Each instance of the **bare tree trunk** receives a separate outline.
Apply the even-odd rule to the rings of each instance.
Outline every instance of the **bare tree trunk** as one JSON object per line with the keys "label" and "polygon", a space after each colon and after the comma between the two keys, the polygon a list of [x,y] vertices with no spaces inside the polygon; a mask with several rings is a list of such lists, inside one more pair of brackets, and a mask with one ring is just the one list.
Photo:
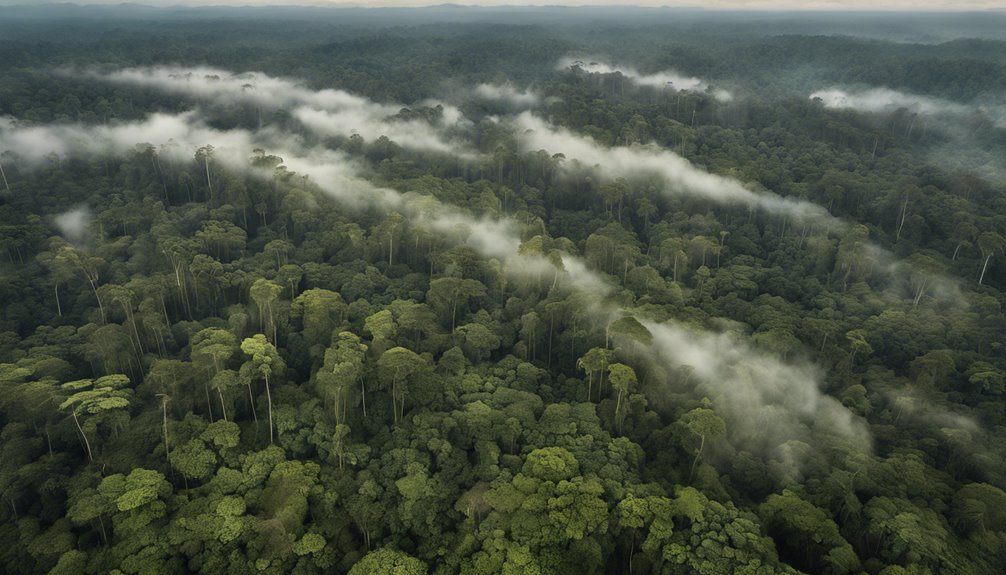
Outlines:
{"label": "bare tree trunk", "polygon": [[907,213],[907,207],[908,201],[907,196],[905,200],[904,200],[897,229],[896,238],[896,242],[900,240],[900,237]]}
{"label": "bare tree trunk", "polygon": [[169,461],[170,451],[168,437],[167,413],[166,409],[167,401],[162,401],[162,405],[163,427],[164,436],[166,453],[166,460]]}
{"label": "bare tree trunk", "polygon": [[98,518],[101,531],[102,537],[106,546],[108,545],[108,539],[106,530],[101,516],[99,513]]}
{"label": "bare tree trunk", "polygon": [[71,412],[76,425],[83,439],[86,449],[88,455],[89,461],[93,462],[93,458],[91,448],[88,440],[80,425],[77,417],[75,407]]}
{"label": "bare tree trunk", "polygon": [[166,182],[163,171],[160,166],[159,159],[156,154],[152,157],[154,162],[154,166],[160,178],[164,195],[166,207],[170,205],[170,201],[167,187]]}
{"label": "bare tree trunk", "polygon": [[992,254],[990,252],[985,258],[981,272],[978,280],[978,284],[981,285],[985,274],[987,269],[988,264]]}
{"label": "bare tree trunk", "polygon": [[210,176],[210,172],[208,162],[209,157],[208,154],[204,158],[204,162],[207,180],[208,190],[209,195],[212,196],[212,190]]}
{"label": "bare tree trunk", "polygon": [[361,391],[363,415],[366,420],[367,415],[366,406],[365,383],[362,377],[360,377]]}
{"label": "bare tree trunk", "polygon": [[395,426],[397,426],[398,420],[398,414],[396,402],[397,388],[397,381],[393,381],[392,394],[392,400],[393,422]]}
{"label": "bare tree trunk", "polygon": [[217,389],[219,397],[221,404],[222,415],[224,422],[228,421],[228,419],[226,410],[224,397],[222,393],[222,389],[218,387]]}
{"label": "bare tree trunk", "polygon": [[250,382],[247,385],[247,387],[251,409],[253,414],[253,418],[256,424],[258,424],[257,413],[255,406],[253,394]]}
{"label": "bare tree trunk", "polygon": [[212,409],[211,400],[209,392],[209,386],[208,382],[204,382],[204,388],[210,422],[211,424],[214,421]]}
{"label": "bare tree trunk", "polygon": [[98,303],[103,325],[106,323],[106,318],[102,302],[98,293],[96,287],[94,280],[88,274],[88,280],[96,297]]}
{"label": "bare tree trunk", "polygon": [[705,435],[701,435],[700,446],[696,453],[696,456],[691,467],[689,477],[689,482],[691,482],[693,477],[696,466],[702,454],[704,447]]}
{"label": "bare tree trunk", "polygon": [[928,280],[924,280],[919,288],[917,289],[915,299],[914,297],[913,307],[916,307],[925,293],[928,282]]}
{"label": "bare tree trunk", "polygon": [[[620,390],[616,401],[615,418],[618,419],[622,398],[623,392]],[[619,433],[620,431],[620,423],[619,425]]]}
{"label": "bare tree trunk", "polygon": [[44,424],[44,429],[47,441],[48,449],[50,458],[53,457],[53,452],[50,434],[48,430],[48,423],[47,420]]}
{"label": "bare tree trunk", "polygon": [[0,178],[2,178],[5,188],[6,191],[9,195],[11,192],[10,187],[3,169],[2,162],[0,162]]}
{"label": "bare tree trunk", "polygon": [[271,395],[268,377],[265,377],[265,385],[267,397],[268,405],[269,428],[270,436],[270,443],[273,443],[274,439],[272,410]]}

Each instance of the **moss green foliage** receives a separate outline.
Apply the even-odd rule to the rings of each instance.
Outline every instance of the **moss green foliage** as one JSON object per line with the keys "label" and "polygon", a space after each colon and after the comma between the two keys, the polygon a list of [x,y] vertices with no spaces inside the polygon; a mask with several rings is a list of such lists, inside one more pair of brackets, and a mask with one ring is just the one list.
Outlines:
{"label": "moss green foliage", "polygon": [[[267,150],[246,151],[255,173],[222,161],[223,148],[137,147],[124,152],[53,156],[33,166],[14,149],[0,149],[0,552],[0,573],[521,574],[972,574],[1001,572],[1006,559],[1004,243],[1006,183],[990,165],[975,167],[954,145],[1005,153],[1004,131],[976,112],[949,129],[908,108],[877,115],[828,109],[795,88],[814,82],[880,84],[966,103],[1004,89],[1006,46],[991,39],[924,45],[809,35],[762,36],[729,21],[690,27],[665,21],[640,27],[443,24],[375,30],[366,21],[222,20],[7,22],[0,7],[0,115],[25,126],[77,121],[93,127],[196,106],[181,95],[67,74],[66,69],[178,63],[296,77],[312,88],[343,88],[379,101],[405,102],[400,119],[437,119],[447,112],[423,100],[491,80],[534,88],[550,121],[609,146],[645,141],[674,151],[703,169],[788,198],[812,202],[850,225],[822,231],[771,213],[658,191],[663,184],[645,177],[610,180],[564,157],[519,147],[520,135],[490,118],[512,111],[498,103],[459,99],[472,124],[458,130],[475,154],[471,161],[409,150],[386,138],[311,138],[283,106],[266,110],[243,100],[199,102],[200,112],[214,128],[275,129],[353,159],[364,178],[430,206],[451,206],[513,226],[520,255],[542,264],[518,273],[472,246],[377,206],[354,208],[338,202]],[[665,320],[750,347],[750,359],[799,366],[809,388],[807,414],[828,400],[849,434],[782,428],[783,408],[752,423],[727,391],[710,392],[708,364],[670,365],[647,356]],[[637,87],[621,76],[555,70],[557,59],[575,52],[604,53],[652,73],[669,67],[736,87],[737,101],[721,102],[708,93]],[[566,284],[568,256],[580,257],[602,280],[620,312],[609,316]],[[52,217],[81,204],[94,214],[82,239],[61,237]],[[756,401],[789,406],[766,380]],[[723,377],[756,377],[743,362]]]}

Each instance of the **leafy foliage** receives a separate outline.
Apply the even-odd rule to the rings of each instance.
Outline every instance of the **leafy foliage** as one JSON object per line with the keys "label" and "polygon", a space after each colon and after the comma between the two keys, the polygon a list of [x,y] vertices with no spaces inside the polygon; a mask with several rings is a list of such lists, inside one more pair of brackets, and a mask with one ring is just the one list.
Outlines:
{"label": "leafy foliage", "polygon": [[[7,256],[0,266],[0,571],[32,573],[702,573],[996,573],[1006,561],[1004,286],[1005,190],[1002,177],[966,150],[1003,151],[1003,131],[984,109],[946,121],[908,107],[875,114],[831,109],[799,92],[810,82],[883,84],[967,104],[1003,91],[1003,42],[978,39],[923,45],[820,35],[737,33],[738,23],[681,20],[611,28],[573,18],[561,25],[434,24],[375,30],[367,20],[336,22],[323,10],[314,18],[225,21],[84,19],[73,25],[0,17],[0,115],[24,127],[76,121],[92,129],[194,105],[182,95],[70,74],[66,70],[178,63],[299,76],[307,88],[343,88],[382,102],[407,102],[391,116],[404,127],[443,121],[455,109],[427,102],[449,87],[508,81],[537,93],[541,115],[598,143],[636,150],[648,142],[756,191],[811,203],[848,223],[823,230],[774,214],[671,192],[649,176],[614,178],[554,151],[530,150],[500,117],[514,112],[505,104],[456,95],[463,122],[449,134],[472,148],[465,159],[411,149],[389,135],[314,138],[282,103],[199,101],[208,126],[298,135],[305,147],[350,157],[374,185],[403,193],[403,206],[346,207],[268,150],[249,150],[246,166],[221,145],[182,150],[180,144],[52,155],[36,162],[17,149],[0,148],[0,241]],[[555,69],[555,61],[578,50],[610,54],[650,73],[673,67],[736,90],[732,103],[711,92],[636,85],[625,75]],[[510,227],[524,267],[492,256],[472,229],[433,230],[417,217],[451,208]],[[596,291],[622,311],[610,314],[579,289],[575,257],[600,277]],[[80,204],[95,216],[80,235],[61,232],[54,217]],[[664,326],[682,326],[675,362],[652,360]],[[778,365],[796,367],[806,395],[780,398]],[[711,378],[760,384],[745,388],[710,385]],[[743,358],[721,370],[717,354]]]}

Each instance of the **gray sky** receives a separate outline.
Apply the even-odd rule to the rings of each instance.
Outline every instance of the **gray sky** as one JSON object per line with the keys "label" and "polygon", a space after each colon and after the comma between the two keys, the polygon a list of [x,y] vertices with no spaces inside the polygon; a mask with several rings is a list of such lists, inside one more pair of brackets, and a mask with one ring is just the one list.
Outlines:
{"label": "gray sky", "polygon": [[[991,9],[1006,10],[1006,0],[634,0],[630,2],[618,2],[614,0],[461,0],[453,3],[477,6],[495,6],[508,5],[539,6],[552,5],[573,6],[596,5],[695,7],[715,9],[758,9],[859,10],[954,10]],[[191,6],[212,5],[240,6],[291,5],[382,7],[425,6],[447,3],[451,0],[133,0],[133,3],[163,6],[180,5]],[[50,0],[0,0],[0,5],[20,4],[35,5],[49,3]],[[69,0],[79,4],[118,4],[129,0]]]}

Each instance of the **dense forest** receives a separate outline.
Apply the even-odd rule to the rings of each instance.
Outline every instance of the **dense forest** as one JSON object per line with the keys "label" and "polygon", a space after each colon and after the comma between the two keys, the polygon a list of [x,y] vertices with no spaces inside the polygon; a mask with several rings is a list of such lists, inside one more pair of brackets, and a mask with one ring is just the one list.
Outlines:
{"label": "dense forest", "polygon": [[560,9],[171,9],[67,6],[0,10],[0,573],[693,574],[992,574],[1006,566],[1006,38],[1005,14],[821,16],[660,10]]}

